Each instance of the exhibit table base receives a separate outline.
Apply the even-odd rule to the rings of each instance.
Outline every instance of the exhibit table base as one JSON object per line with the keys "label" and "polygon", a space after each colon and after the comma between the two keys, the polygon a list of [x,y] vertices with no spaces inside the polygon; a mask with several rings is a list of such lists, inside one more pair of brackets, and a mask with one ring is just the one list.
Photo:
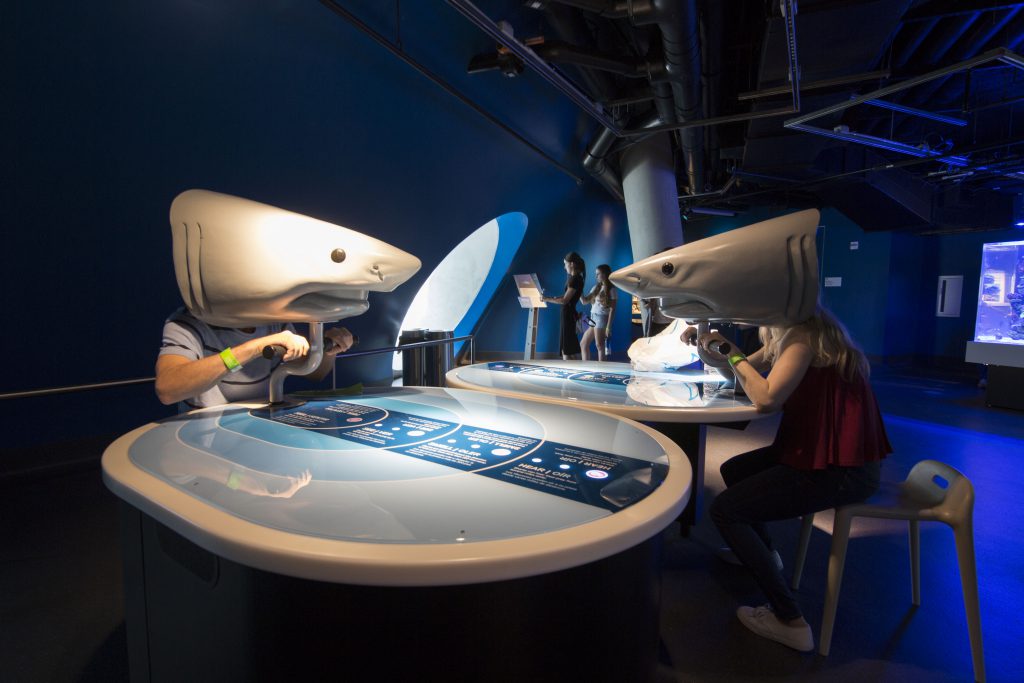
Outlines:
{"label": "exhibit table base", "polygon": [[991,407],[999,407],[1020,410],[1024,409],[1024,368],[994,365],[988,365],[985,403]]}
{"label": "exhibit table base", "polygon": [[660,587],[659,580],[660,534],[616,555],[574,568],[519,579],[466,585],[423,587],[378,587],[306,580],[251,568],[210,553],[127,503],[121,505],[130,673],[132,681],[325,680],[567,681],[572,680],[648,681],[654,679],[657,659]]}

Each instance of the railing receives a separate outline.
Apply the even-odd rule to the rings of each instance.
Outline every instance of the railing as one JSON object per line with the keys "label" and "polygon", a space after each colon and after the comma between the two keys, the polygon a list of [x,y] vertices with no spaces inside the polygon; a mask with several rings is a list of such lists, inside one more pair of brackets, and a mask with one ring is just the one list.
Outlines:
{"label": "railing", "polygon": [[[0,400],[3,400],[65,394],[100,389],[148,383],[154,381],[155,377],[140,378],[42,389],[0,393]],[[335,358],[350,358],[387,353],[397,353],[407,349],[452,343],[469,340],[470,363],[475,363],[475,342],[474,335],[464,335],[457,337],[419,342],[391,347],[385,347],[355,352],[348,352],[340,355]]]}

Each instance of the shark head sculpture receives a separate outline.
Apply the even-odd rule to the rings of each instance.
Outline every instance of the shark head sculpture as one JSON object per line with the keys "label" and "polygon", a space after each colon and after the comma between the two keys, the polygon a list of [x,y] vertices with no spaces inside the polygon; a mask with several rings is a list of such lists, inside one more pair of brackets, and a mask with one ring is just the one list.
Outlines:
{"label": "shark head sculpture", "polygon": [[245,327],[276,322],[331,322],[361,314],[368,309],[368,292],[391,292],[417,272],[422,265],[418,258],[386,243],[350,229],[246,199],[204,190],[188,190],[175,197],[170,210],[175,271],[180,292],[189,311],[207,323],[228,327]]}
{"label": "shark head sculpture", "polygon": [[770,326],[786,326],[804,321],[814,313],[818,295],[818,271],[815,236],[820,214],[817,210],[811,209],[772,219],[677,247],[642,260],[612,273],[609,280],[618,287],[640,298],[659,298],[665,315],[690,321],[724,321]]}

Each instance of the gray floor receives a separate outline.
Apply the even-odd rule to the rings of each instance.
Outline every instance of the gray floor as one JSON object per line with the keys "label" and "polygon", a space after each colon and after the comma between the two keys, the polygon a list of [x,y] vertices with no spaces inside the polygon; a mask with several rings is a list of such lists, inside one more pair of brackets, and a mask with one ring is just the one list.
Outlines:
{"label": "gray floor", "polygon": [[[850,547],[831,656],[802,655],[748,633],[734,618],[735,606],[763,602],[745,570],[717,561],[712,551],[721,543],[705,517],[688,539],[666,533],[663,590],[662,636],[665,661],[661,681],[967,681],[973,674],[951,532],[940,524],[922,526],[923,606],[912,610],[905,526],[890,523],[856,525]],[[115,498],[105,490],[94,467],[69,474],[0,485],[0,659],[4,681],[119,681],[127,677]],[[1018,661],[1024,649],[1024,626],[1019,615],[1024,594],[1024,519],[1016,497],[1024,478],[1024,413],[985,408],[980,391],[962,378],[889,372],[877,372],[874,382],[896,452],[882,470],[887,478],[902,479],[916,461],[926,458],[942,459],[965,472],[977,486],[976,542],[986,660],[990,681],[1022,681]],[[763,420],[741,431],[711,428],[709,437],[707,499],[722,486],[716,467],[722,460],[771,440],[774,420]],[[813,536],[799,599],[816,633],[820,624],[829,538],[829,519],[822,515]],[[790,566],[798,522],[773,525],[786,564]]]}

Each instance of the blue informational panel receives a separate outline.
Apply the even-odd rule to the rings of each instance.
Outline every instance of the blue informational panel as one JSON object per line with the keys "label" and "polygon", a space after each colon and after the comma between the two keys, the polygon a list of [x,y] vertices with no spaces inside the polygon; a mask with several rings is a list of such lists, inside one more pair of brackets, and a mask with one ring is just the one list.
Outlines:
{"label": "blue informational panel", "polygon": [[379,448],[549,494],[614,511],[641,500],[663,481],[667,473],[667,465],[525,436],[482,426],[462,424],[395,410],[385,410],[350,400],[313,401],[300,407],[283,410],[263,408],[250,411],[251,416],[284,425],[320,431],[347,442]]}
{"label": "blue informational panel", "polygon": [[509,362],[492,362],[487,365],[488,370],[499,372],[506,372],[531,376],[548,377],[604,385],[625,387],[632,377],[632,373],[622,373],[591,371],[582,371],[574,369]]}
{"label": "blue informational panel", "polygon": [[364,396],[314,400],[293,408],[276,409],[227,406],[173,417],[141,433],[128,449],[128,457],[138,468],[214,507],[260,525],[308,535],[375,543],[443,543],[514,538],[565,528],[600,519],[644,500],[667,479],[670,465],[663,446],[646,431],[629,422],[603,414],[473,392],[424,388],[385,390]]}
{"label": "blue informational panel", "polygon": [[573,405],[592,406],[634,419],[659,421],[666,418],[666,414],[649,412],[643,409],[686,409],[690,416],[684,421],[718,422],[751,418],[756,412],[748,399],[735,391],[735,383],[715,371],[691,368],[672,371],[636,371],[627,363],[537,360],[532,362],[498,361],[456,368],[447,374],[448,386],[497,392],[502,394],[544,399]]}

